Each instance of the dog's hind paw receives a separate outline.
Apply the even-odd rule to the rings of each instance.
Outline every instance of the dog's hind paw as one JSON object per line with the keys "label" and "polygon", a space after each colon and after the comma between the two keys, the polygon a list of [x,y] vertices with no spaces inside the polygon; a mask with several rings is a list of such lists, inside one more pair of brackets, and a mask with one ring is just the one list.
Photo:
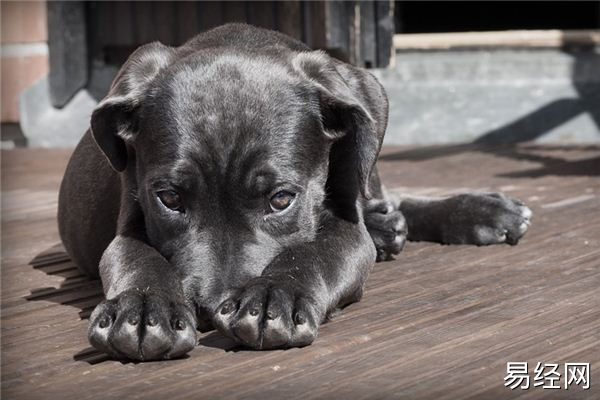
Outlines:
{"label": "dog's hind paw", "polygon": [[315,304],[297,288],[291,284],[264,277],[252,279],[247,285],[225,301],[217,308],[214,318],[214,324],[220,332],[242,344],[255,349],[273,349],[278,348],[301,347],[312,343],[316,337],[321,320]]}
{"label": "dog's hind paw", "polygon": [[160,296],[133,290],[129,290],[110,300],[105,300],[96,307],[90,318],[90,324],[88,335],[90,342],[95,348],[108,354],[118,359],[129,359],[143,361],[175,358],[184,355],[193,349],[196,344],[196,329],[193,315],[186,306]]}
{"label": "dog's hind paw", "polygon": [[475,193],[459,195],[445,200],[448,204],[449,223],[442,242],[450,244],[474,244],[479,246],[504,243],[512,245],[516,245],[520,239],[527,231],[531,223],[532,211],[519,200],[510,198],[500,193]]}
{"label": "dog's hind paw", "polygon": [[406,241],[407,233],[407,225],[403,215],[400,211],[395,211],[391,203],[384,200],[369,200],[365,208],[364,213],[365,225],[376,247],[377,253],[377,261],[386,261],[392,259],[393,255],[399,254],[403,248]]}

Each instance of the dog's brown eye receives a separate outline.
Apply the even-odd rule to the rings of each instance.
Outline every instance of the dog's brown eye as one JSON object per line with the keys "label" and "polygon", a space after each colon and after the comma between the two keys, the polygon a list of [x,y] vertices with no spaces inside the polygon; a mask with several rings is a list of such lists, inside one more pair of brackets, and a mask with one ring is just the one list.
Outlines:
{"label": "dog's brown eye", "polygon": [[280,191],[271,197],[270,201],[270,205],[273,211],[281,211],[289,207],[295,197],[295,194],[285,191]]}
{"label": "dog's brown eye", "polygon": [[172,210],[177,211],[182,211],[182,206],[180,197],[178,193],[172,190],[164,190],[166,191],[161,191],[157,193],[158,196],[163,205]]}

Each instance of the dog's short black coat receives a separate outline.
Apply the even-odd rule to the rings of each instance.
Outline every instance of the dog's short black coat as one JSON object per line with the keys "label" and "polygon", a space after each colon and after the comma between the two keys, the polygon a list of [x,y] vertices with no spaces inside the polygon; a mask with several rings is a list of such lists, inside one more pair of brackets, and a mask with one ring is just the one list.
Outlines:
{"label": "dog's short black coat", "polygon": [[61,187],[59,203],[59,228],[64,245],[76,264],[91,277],[101,277],[106,298],[90,316],[89,339],[93,345],[115,357],[148,360],[177,357],[191,351],[196,343],[196,330],[214,329],[256,350],[308,345],[315,339],[319,326],[334,311],[361,298],[364,283],[375,261],[387,259],[401,251],[405,239],[470,244],[516,243],[527,229],[531,212],[521,203],[499,194],[467,194],[444,198],[391,198],[381,186],[375,166],[387,123],[388,105],[384,89],[369,72],[333,59],[282,34],[241,24],[229,24],[208,31],[175,48],[152,42],[134,52],[116,76],[109,93],[92,114],[91,126],[72,155]]}

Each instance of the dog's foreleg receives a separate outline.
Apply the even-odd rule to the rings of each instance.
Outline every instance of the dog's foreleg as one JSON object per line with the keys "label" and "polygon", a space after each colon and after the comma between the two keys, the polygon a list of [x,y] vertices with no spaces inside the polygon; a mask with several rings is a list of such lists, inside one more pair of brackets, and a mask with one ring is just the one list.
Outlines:
{"label": "dog's foreleg", "polygon": [[215,325],[221,332],[241,343],[254,348],[263,349],[303,346],[309,344],[315,339],[319,326],[331,312],[337,308],[360,299],[364,282],[375,261],[376,253],[373,243],[363,223],[353,223],[329,215],[322,220],[318,235],[314,241],[287,248],[273,260],[260,277],[254,279],[221,304],[217,309],[214,319]]}
{"label": "dog's foreleg", "polygon": [[196,344],[196,326],[194,312],[185,303],[180,281],[175,270],[154,248],[136,238],[118,235],[105,251],[100,262],[100,274],[107,299],[96,307],[90,318],[89,339],[93,346],[115,357],[142,360],[160,359],[177,357],[189,352]]}

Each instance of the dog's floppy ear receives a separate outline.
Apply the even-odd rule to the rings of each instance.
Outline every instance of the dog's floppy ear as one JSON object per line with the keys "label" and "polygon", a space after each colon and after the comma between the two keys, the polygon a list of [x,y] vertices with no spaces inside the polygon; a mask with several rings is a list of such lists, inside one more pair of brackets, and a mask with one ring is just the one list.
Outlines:
{"label": "dog's floppy ear", "polygon": [[325,135],[334,141],[330,150],[328,189],[337,199],[344,198],[351,202],[355,201],[359,192],[369,199],[369,179],[380,149],[385,127],[379,127],[364,103],[366,94],[358,93],[348,84],[346,79],[353,79],[361,90],[365,90],[365,86],[376,85],[376,90],[382,90],[375,78],[366,72],[353,67],[337,64],[321,51],[313,51],[297,54],[293,62],[294,68],[310,81],[310,85],[317,88],[320,115]]}
{"label": "dog's floppy ear", "polygon": [[170,47],[155,42],[140,47],[131,55],[115,77],[108,94],[98,105],[92,114],[91,121],[91,130],[93,138],[114,169],[120,172],[126,169],[127,162],[127,143],[132,143],[138,133],[138,127],[137,112],[146,95],[147,90],[150,84],[162,69],[168,66],[174,57],[174,49]]}

